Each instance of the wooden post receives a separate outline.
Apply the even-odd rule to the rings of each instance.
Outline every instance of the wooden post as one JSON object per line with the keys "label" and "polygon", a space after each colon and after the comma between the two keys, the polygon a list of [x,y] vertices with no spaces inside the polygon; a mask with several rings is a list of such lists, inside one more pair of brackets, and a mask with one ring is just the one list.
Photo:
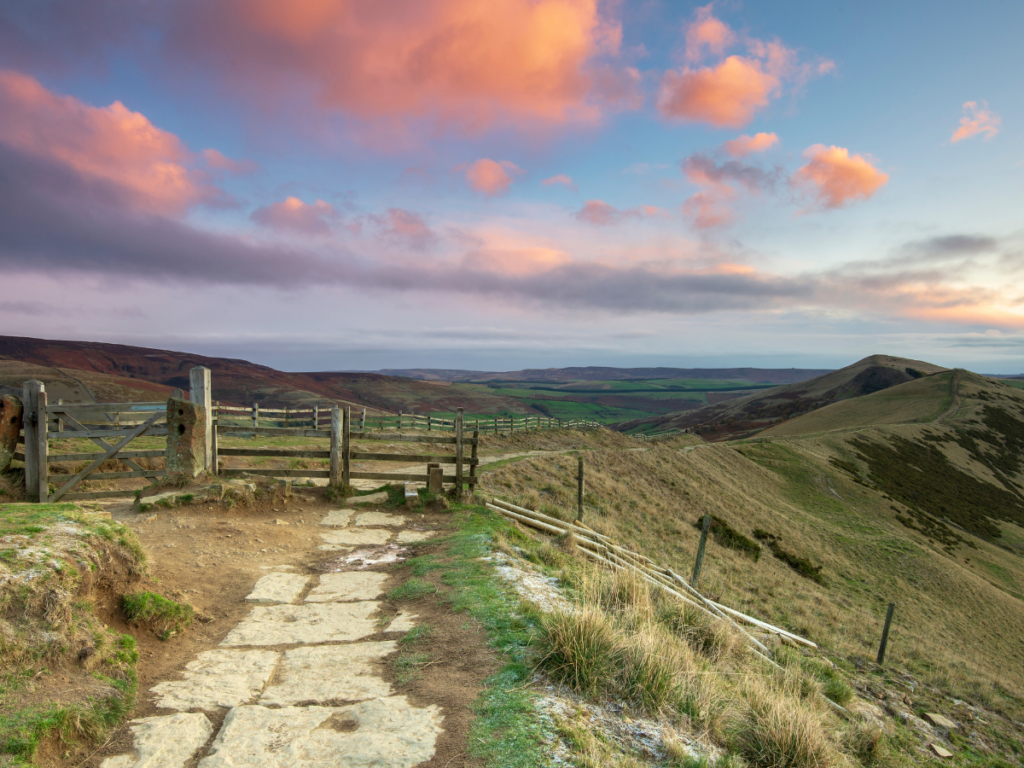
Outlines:
{"label": "wooden post", "polygon": [[577,505],[577,513],[576,520],[582,522],[584,514],[584,458],[578,457],[578,482]]}
{"label": "wooden post", "polygon": [[379,431],[381,431],[382,432],[384,428],[383,423],[383,415],[381,410],[379,409],[378,413],[379,419]]}
{"label": "wooden post", "polygon": [[691,581],[691,586],[696,590],[700,573],[706,545],[711,519],[711,515],[705,515],[703,523],[702,531]]}
{"label": "wooden post", "polygon": [[398,431],[400,432],[402,431],[403,421],[403,414],[402,410],[398,410]]}
{"label": "wooden post", "polygon": [[213,401],[213,411],[216,416],[216,419],[212,426],[212,449],[211,447],[212,463],[210,473],[215,476],[219,473],[218,460],[218,444],[219,408],[219,401]]}
{"label": "wooden post", "polygon": [[345,487],[350,486],[350,440],[351,410],[350,406],[346,406],[343,412],[342,435],[342,482]]}
{"label": "wooden post", "polygon": [[[56,432],[64,432],[64,422],[58,413],[56,421]],[[58,397],[57,401],[57,405],[63,405],[63,399]]]}
{"label": "wooden post", "polygon": [[463,491],[463,419],[464,409],[460,406],[457,410],[455,423],[456,451],[456,474],[455,478],[456,498],[460,498]]}
{"label": "wooden post", "polygon": [[432,431],[432,413],[428,412],[427,419],[427,430],[428,432]]}
{"label": "wooden post", "polygon": [[31,498],[37,493],[39,481],[38,453],[36,424],[38,403],[38,394],[44,387],[43,383],[37,380],[24,381],[22,398],[23,408],[24,450],[25,460],[25,487],[27,495]]}
{"label": "wooden post", "polygon": [[319,430],[319,409],[318,405],[314,404],[313,409],[313,430]]}
{"label": "wooden post", "polygon": [[476,485],[476,473],[478,454],[479,429],[474,429],[472,434],[474,442],[471,447],[471,463],[469,468],[470,486],[470,493],[475,495]]}
{"label": "wooden post", "polygon": [[342,420],[340,408],[334,407],[331,412],[330,453],[330,484],[335,487],[339,484],[339,480],[341,445]]}
{"label": "wooden post", "polygon": [[365,407],[362,410],[360,424],[360,431],[361,433],[365,430],[365,426],[367,410]]}
{"label": "wooden post", "polygon": [[207,472],[211,472],[212,456],[212,394],[211,371],[207,368],[199,366],[190,370],[190,398],[191,402],[202,407],[205,415],[204,433],[205,439],[205,455],[204,468]]}
{"label": "wooden post", "polygon": [[289,423],[289,415],[287,406],[285,406],[283,410],[284,412],[283,426],[288,429]]}
{"label": "wooden post", "polygon": [[895,607],[895,603],[890,603],[888,609],[884,625],[881,641],[876,660],[879,666],[883,665],[885,656],[890,629]]}
{"label": "wooden post", "polygon": [[257,402],[253,402],[252,411],[253,425],[254,431],[258,429],[259,423],[259,405]]}
{"label": "wooden post", "polygon": [[48,439],[47,435],[48,429],[48,421],[46,410],[47,396],[45,390],[45,385],[41,384],[37,397],[37,410],[38,416],[36,424],[36,442],[38,474],[38,486],[37,490],[40,503],[45,503],[49,500],[48,477]]}

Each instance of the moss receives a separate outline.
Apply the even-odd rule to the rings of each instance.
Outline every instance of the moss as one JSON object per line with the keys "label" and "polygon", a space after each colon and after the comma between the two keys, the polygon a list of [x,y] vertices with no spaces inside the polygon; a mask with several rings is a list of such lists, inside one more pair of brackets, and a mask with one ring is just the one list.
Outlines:
{"label": "moss", "polygon": [[[720,545],[737,551],[757,561],[761,553],[761,548],[756,542],[732,528],[728,523],[715,515],[711,515],[710,532],[713,536],[716,543]],[[703,529],[703,516],[694,523],[694,528]]]}

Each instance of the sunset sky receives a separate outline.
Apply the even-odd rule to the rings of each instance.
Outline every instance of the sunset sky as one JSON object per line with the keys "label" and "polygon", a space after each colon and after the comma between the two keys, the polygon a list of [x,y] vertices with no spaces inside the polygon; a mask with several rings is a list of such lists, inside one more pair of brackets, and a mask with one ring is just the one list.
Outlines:
{"label": "sunset sky", "polygon": [[497,370],[568,365],[834,367],[878,351],[994,373],[1024,372],[1024,61],[1021,54],[1024,2],[903,2],[599,2],[595,0],[0,0],[0,334],[117,342],[243,358],[289,370],[449,367]]}

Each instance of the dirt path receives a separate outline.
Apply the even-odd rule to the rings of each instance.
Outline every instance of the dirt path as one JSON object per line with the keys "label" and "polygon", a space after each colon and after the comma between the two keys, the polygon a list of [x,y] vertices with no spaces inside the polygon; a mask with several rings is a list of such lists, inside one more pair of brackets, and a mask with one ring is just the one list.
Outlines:
{"label": "dirt path", "polygon": [[959,391],[959,387],[961,379],[961,371],[955,370],[951,379],[950,389],[952,398],[952,402],[949,408],[935,420],[939,423],[955,416],[959,409],[961,404],[961,397]]}
{"label": "dirt path", "polygon": [[[391,511],[369,506],[341,509],[315,509],[316,500],[298,495],[267,509],[244,511],[189,507],[133,521],[145,545],[155,553],[153,568],[164,592],[193,598],[203,622],[193,632],[164,644],[140,638],[140,700],[135,715],[104,750],[85,762],[104,768],[172,768],[368,766],[401,767],[468,764],[463,755],[473,700],[492,663],[485,643],[461,617],[418,600],[406,611],[384,595],[409,576],[393,569],[414,542],[427,542],[446,522],[443,515]],[[415,683],[397,682],[391,661],[399,652],[402,638],[421,623],[421,615],[429,618],[440,642],[454,650],[438,654],[436,670]],[[196,585],[188,589],[172,589],[184,583]]]}

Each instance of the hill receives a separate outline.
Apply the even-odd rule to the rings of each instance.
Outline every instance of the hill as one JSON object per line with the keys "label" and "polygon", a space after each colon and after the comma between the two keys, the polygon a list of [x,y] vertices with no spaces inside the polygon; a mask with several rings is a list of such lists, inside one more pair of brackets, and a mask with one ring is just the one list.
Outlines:
{"label": "hill", "polygon": [[618,425],[619,429],[629,432],[657,432],[690,429],[714,441],[751,435],[774,425],[817,410],[838,402],[859,398],[948,370],[926,362],[884,355],[872,355],[844,368],[826,373],[802,382],[777,387],[696,410],[657,418],[631,421]]}
{"label": "hill", "polygon": [[376,373],[422,380],[437,381],[483,383],[492,382],[510,382],[563,383],[593,381],[621,381],[655,379],[699,379],[740,380],[752,382],[780,384],[796,383],[827,373],[825,370],[789,369],[733,368],[714,369],[653,367],[648,368],[581,367],[530,369],[507,372],[489,372],[452,369],[383,369]]}
{"label": "hill", "polygon": [[159,399],[174,388],[189,389],[189,369],[202,365],[212,370],[214,399],[226,404],[250,405],[255,401],[269,408],[334,403],[385,410],[449,411],[457,407],[485,413],[508,411],[517,414],[537,412],[516,400],[487,392],[455,392],[444,383],[423,382],[371,373],[285,372],[243,360],[211,357],[184,352],[93,342],[47,340],[22,337],[0,336],[0,377],[5,385],[18,386],[28,378],[38,378],[59,388],[57,396],[75,402]]}

